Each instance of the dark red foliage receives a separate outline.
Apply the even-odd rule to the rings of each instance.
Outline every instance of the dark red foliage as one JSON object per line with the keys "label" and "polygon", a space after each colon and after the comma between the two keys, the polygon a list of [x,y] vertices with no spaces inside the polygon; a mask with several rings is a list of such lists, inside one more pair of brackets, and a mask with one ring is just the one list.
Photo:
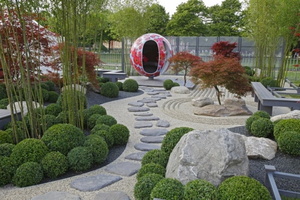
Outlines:
{"label": "dark red foliage", "polygon": [[218,56],[221,55],[225,57],[232,58],[237,58],[239,60],[242,58],[238,52],[233,52],[237,45],[237,43],[231,43],[227,41],[221,41],[219,42],[214,43],[212,47],[210,48],[213,50],[214,54],[214,56]]}

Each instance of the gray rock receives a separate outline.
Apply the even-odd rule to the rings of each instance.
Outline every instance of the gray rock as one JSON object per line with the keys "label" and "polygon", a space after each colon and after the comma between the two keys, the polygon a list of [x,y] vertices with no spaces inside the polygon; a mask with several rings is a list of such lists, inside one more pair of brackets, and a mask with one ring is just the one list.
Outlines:
{"label": "gray rock", "polygon": [[142,138],[141,137],[140,141],[146,143],[162,143],[164,137],[160,136],[147,136]]}
{"label": "gray rock", "polygon": [[224,180],[229,177],[236,175],[248,175],[249,167],[249,163],[243,138],[240,134],[234,133],[226,129],[222,129],[218,130],[207,130],[203,131],[195,130],[184,135],[177,144],[171,153],[167,167],[166,178],[174,178],[180,181],[184,184],[192,180],[199,179],[204,179],[217,186]]}
{"label": "gray rock", "polygon": [[192,99],[192,105],[196,107],[202,107],[208,105],[213,105],[214,103],[214,102],[211,98],[207,97],[199,97],[195,99]]}
{"label": "gray rock", "polygon": [[228,105],[237,106],[241,107],[246,106],[245,100],[236,98],[229,98],[224,100],[224,105],[226,106]]}
{"label": "gray rock", "polygon": [[145,112],[151,110],[147,107],[129,107],[128,110],[130,112]]}
{"label": "gray rock", "polygon": [[147,103],[146,105],[149,107],[158,107],[158,104],[156,103]]}
{"label": "gray rock", "polygon": [[172,87],[171,90],[172,93],[183,94],[189,94],[190,92],[190,91],[187,87],[183,86],[174,86],[176,87]]}
{"label": "gray rock", "polygon": [[39,195],[34,197],[30,200],[81,200],[80,196],[68,193],[69,192],[52,191],[49,192],[41,195]]}
{"label": "gray rock", "polygon": [[157,100],[153,98],[143,98],[142,100],[138,100],[138,102],[147,103],[156,103]]}
{"label": "gray rock", "polygon": [[166,129],[161,129],[158,128],[154,129],[145,129],[141,130],[140,134],[146,136],[160,136],[164,135],[169,131]]}
{"label": "gray rock", "polygon": [[140,161],[141,161],[144,156],[146,153],[147,152],[136,152],[138,153],[133,153],[126,156],[125,159],[133,160]]}
{"label": "gray rock", "polygon": [[142,113],[144,112],[140,113],[134,113],[134,116],[151,116],[154,114],[147,112]]}
{"label": "gray rock", "polygon": [[157,94],[159,95],[155,95],[151,96],[151,98],[155,98],[166,99],[167,97],[167,95],[161,94]]}
{"label": "gray rock", "polygon": [[125,193],[120,191],[112,191],[110,192],[101,192],[96,195],[94,199],[95,200],[130,200],[129,196]]}
{"label": "gray rock", "polygon": [[139,116],[141,117],[136,117],[135,120],[138,121],[155,121],[159,120],[159,118],[154,116]]}
{"label": "gray rock", "polygon": [[142,151],[148,151],[156,149],[160,149],[161,145],[152,144],[144,143],[138,143],[134,145],[135,149]]}
{"label": "gray rock", "polygon": [[290,112],[285,114],[277,115],[270,118],[272,119],[269,119],[273,122],[281,119],[300,119],[300,110],[294,110]]}
{"label": "gray rock", "polygon": [[153,91],[151,92],[147,92],[148,95],[156,95],[160,93],[157,91]]}
{"label": "gray rock", "polygon": [[81,191],[93,191],[98,190],[105,187],[122,179],[120,176],[111,175],[103,174],[98,174],[100,175],[84,177],[76,179],[70,183],[70,185],[71,187]]}
{"label": "gray rock", "polygon": [[140,163],[132,162],[122,162],[118,163],[114,163],[110,164],[109,165],[105,167],[105,170],[110,173],[113,173],[118,175],[127,176],[131,176],[136,173],[140,168],[141,167]]}
{"label": "gray rock", "polygon": [[218,117],[234,116],[245,115],[250,115],[253,113],[250,111],[245,107],[236,106],[228,105],[208,105],[201,108],[198,108],[194,110],[194,114],[196,115],[200,115]]}
{"label": "gray rock", "polygon": [[145,104],[141,102],[131,102],[127,104],[130,106],[137,107],[141,107]]}
{"label": "gray rock", "polygon": [[138,121],[134,123],[134,128],[145,128],[152,127],[153,126],[152,122],[144,121]]}
{"label": "gray rock", "polygon": [[157,127],[162,127],[166,128],[170,127],[170,123],[166,120],[159,120],[156,124]]}

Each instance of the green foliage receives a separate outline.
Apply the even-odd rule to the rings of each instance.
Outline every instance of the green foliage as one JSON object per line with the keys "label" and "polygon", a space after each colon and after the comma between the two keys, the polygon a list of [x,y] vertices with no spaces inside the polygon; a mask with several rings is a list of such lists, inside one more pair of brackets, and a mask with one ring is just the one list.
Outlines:
{"label": "green foliage", "polygon": [[143,156],[142,161],[142,166],[147,164],[149,163],[153,163],[158,164],[164,167],[166,167],[168,162],[169,157],[167,153],[159,149],[156,149],[154,150],[149,151]]}
{"label": "green foliage", "polygon": [[87,121],[87,125],[88,129],[93,129],[96,124],[96,123],[99,118],[99,117],[103,116],[100,114],[94,114],[90,116]]}
{"label": "green foliage", "polygon": [[271,200],[272,198],[268,190],[261,183],[254,179],[249,177],[243,176],[236,176],[229,178],[222,182],[219,186],[217,191],[218,199],[221,200],[229,200],[227,199],[235,200],[239,200],[243,199],[254,200],[260,199],[261,200]]}
{"label": "green foliage", "polygon": [[44,118],[45,126],[45,130],[46,130],[52,126],[56,124],[58,124],[58,120],[57,119],[54,115],[47,114],[43,116]]}
{"label": "green foliage", "polygon": [[41,166],[42,165],[36,162],[27,162],[18,167],[18,168],[12,180],[13,184],[20,187],[24,187],[34,185],[39,183],[43,178],[43,171]]}
{"label": "green foliage", "polygon": [[98,82],[101,83],[105,83],[110,81],[109,78],[103,77],[97,77]]}
{"label": "green foliage", "polygon": [[57,92],[53,91],[48,91],[48,102],[53,103],[57,102],[59,95]]}
{"label": "green foliage", "polygon": [[264,77],[266,78],[262,78],[260,82],[263,83],[261,84],[265,86],[265,87],[269,86],[270,87],[277,87],[278,85],[276,80],[271,77]]}
{"label": "green foliage", "polygon": [[110,126],[115,125],[113,124],[117,124],[117,120],[112,116],[108,115],[103,115],[101,116],[97,119],[96,124],[104,124]]}
{"label": "green foliage", "polygon": [[40,83],[40,87],[43,89],[47,90],[48,92],[50,90],[49,85],[45,83]]}
{"label": "green foliage", "polygon": [[42,160],[42,163],[41,161],[43,171],[46,176],[51,178],[55,178],[63,174],[67,171],[68,167],[68,160],[66,156],[59,152],[52,151],[47,154],[46,155]]}
{"label": "green foliage", "polygon": [[255,72],[256,71],[251,68],[252,67],[247,66],[243,66],[245,70],[245,72],[247,75],[252,77],[253,75],[254,77]]}
{"label": "green foliage", "polygon": [[7,98],[7,95],[5,85],[3,85],[5,84],[1,85],[0,90],[0,100]]}
{"label": "green foliage", "polygon": [[144,13],[146,24],[145,22],[146,28],[146,33],[156,33],[162,35],[166,35],[166,26],[169,21],[169,15],[166,11],[164,7],[158,4],[152,4],[152,5],[146,8],[146,10],[145,15]]}
{"label": "green foliage", "polygon": [[99,130],[95,132],[94,133],[94,134],[104,138],[104,139],[107,144],[108,148],[111,148],[114,144],[114,137],[111,132],[110,132],[106,130]]}
{"label": "green foliage", "polygon": [[61,111],[62,113],[62,109],[60,105],[55,103],[52,103],[48,105],[45,109],[45,114],[49,114],[51,115],[58,116]]}
{"label": "green foliage", "polygon": [[52,81],[46,81],[45,83],[48,87],[49,92],[50,91],[54,91],[55,89],[55,83]]}
{"label": "green foliage", "polygon": [[8,143],[2,143],[4,144],[0,144],[0,156],[5,156],[9,157],[11,155],[12,151],[15,146],[14,144]]}
{"label": "green foliage", "polygon": [[161,150],[165,152],[169,155],[170,155],[173,149],[179,141],[183,135],[193,130],[192,128],[186,127],[179,127],[171,130],[167,133],[162,142],[161,149]]}
{"label": "green foliage", "polygon": [[2,109],[6,109],[9,104],[9,99],[8,98],[4,98],[0,100],[0,106],[2,106]]}
{"label": "green foliage", "polygon": [[26,162],[41,162],[42,159],[49,151],[47,147],[42,140],[38,139],[30,138],[28,138],[23,140],[15,146],[11,154],[11,158],[15,161],[18,166]]}
{"label": "green foliage", "polygon": [[3,186],[10,183],[12,179],[13,175],[14,175],[17,168],[16,164],[15,163],[12,159],[8,157],[4,157],[0,156],[0,186]]}
{"label": "green foliage", "polygon": [[156,174],[146,174],[138,180],[134,187],[134,196],[136,200],[150,200],[150,195],[152,190],[158,182],[164,178],[162,175]]}
{"label": "green foliage", "polygon": [[281,119],[274,127],[274,133],[275,139],[277,142],[279,138],[282,133],[289,131],[293,131],[300,132],[300,120],[298,119]]}
{"label": "green foliage", "polygon": [[157,183],[151,192],[151,199],[155,198],[172,200],[176,200],[183,199],[184,197],[184,187],[181,182],[175,179],[169,178],[165,178],[163,179]]}
{"label": "green foliage", "polygon": [[251,126],[253,122],[261,118],[262,117],[255,115],[250,116],[248,119],[247,117],[245,128],[246,126],[247,131],[250,132],[251,132]]}
{"label": "green foliage", "polygon": [[81,130],[75,126],[70,124],[56,124],[45,131],[44,136],[43,134],[42,140],[48,147],[51,151],[58,151],[65,155],[67,155],[70,150],[78,146],[84,145],[83,144],[85,140],[85,136],[82,130]]}
{"label": "green foliage", "polygon": [[95,133],[101,130],[109,131],[110,128],[111,127],[105,124],[101,124],[103,123],[99,124],[96,124],[93,129],[92,129],[90,133],[93,134],[97,134]]}
{"label": "green foliage", "polygon": [[1,130],[0,131],[0,144],[9,143],[13,143],[13,138],[11,134],[5,131]]}
{"label": "green foliage", "polygon": [[298,131],[287,131],[281,133],[279,138],[278,139],[278,143],[279,149],[283,152],[291,155],[300,156],[300,132]]}
{"label": "green foliage", "polygon": [[66,101],[68,96],[71,97],[72,97],[73,105],[71,105],[78,109],[82,106],[85,108],[87,107],[87,99],[85,95],[80,91],[75,91],[67,89],[63,91],[58,98],[56,103],[63,107],[64,101]]}
{"label": "green foliage", "polygon": [[87,147],[83,147],[79,146],[81,147],[76,147],[71,150],[68,154],[67,156],[70,168],[75,171],[77,172],[82,171],[84,171],[88,169],[92,166],[93,160],[93,155],[89,148]]}
{"label": "green foliage", "polygon": [[180,84],[176,82],[173,82],[173,86],[172,87],[180,86]]}
{"label": "green foliage", "polygon": [[266,137],[270,136],[273,132],[273,125],[272,121],[269,120],[271,119],[264,118],[260,118],[254,121],[253,122],[251,126],[251,134],[257,137]]}
{"label": "green foliage", "polygon": [[126,79],[123,84],[123,90],[127,92],[137,92],[139,87],[139,86],[136,80],[132,79]]}
{"label": "green foliage", "polygon": [[104,83],[101,87],[101,90],[100,91],[101,95],[106,96],[104,97],[114,98],[118,97],[119,93],[119,89],[117,85],[115,83],[111,82],[106,82],[108,83]]}
{"label": "green foliage", "polygon": [[184,200],[215,200],[216,198],[216,187],[208,181],[200,179],[196,179],[196,180],[191,181],[186,184],[184,190]]}
{"label": "green foliage", "polygon": [[148,163],[150,164],[143,165],[139,171],[138,171],[137,175],[137,179],[140,180],[140,178],[147,174],[158,174],[164,177],[166,172],[166,169],[162,166],[158,164],[152,163]]}
{"label": "green foliage", "polygon": [[254,116],[258,116],[264,118],[270,119],[270,114],[265,111],[255,111],[257,112],[253,113]]}
{"label": "green foliage", "polygon": [[66,111],[63,111],[59,113],[56,118],[58,123],[67,123],[68,121],[68,117],[69,119],[68,114]]}
{"label": "green foliage", "polygon": [[119,91],[123,91],[123,83],[121,82],[116,82],[114,83],[118,86],[119,90]]}
{"label": "green foliage", "polygon": [[42,94],[41,92],[44,102],[47,102],[49,98],[49,94],[48,90],[44,89],[41,90]]}
{"label": "green foliage", "polygon": [[114,144],[117,145],[123,145],[127,144],[130,134],[130,132],[128,128],[124,125],[120,124],[115,124],[111,126],[109,130],[110,134],[113,136],[114,140]]}
{"label": "green foliage", "polygon": [[102,106],[98,105],[94,105],[84,110],[83,113],[84,117],[85,125],[87,125],[87,122],[90,117],[94,114],[106,115],[107,114],[106,109]]}
{"label": "green foliage", "polygon": [[105,161],[108,155],[109,150],[107,144],[103,138],[99,136],[94,134],[95,135],[89,135],[86,140],[84,144],[85,148],[86,146],[92,154],[93,158],[93,163],[95,163],[99,164]]}
{"label": "green foliage", "polygon": [[163,83],[163,87],[167,90],[169,90],[174,86],[174,82],[170,79],[166,79]]}

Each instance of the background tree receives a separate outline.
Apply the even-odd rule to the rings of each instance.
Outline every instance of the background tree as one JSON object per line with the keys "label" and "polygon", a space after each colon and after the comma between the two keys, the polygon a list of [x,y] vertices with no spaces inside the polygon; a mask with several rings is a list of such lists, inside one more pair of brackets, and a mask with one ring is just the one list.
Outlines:
{"label": "background tree", "polygon": [[169,21],[169,14],[167,13],[166,12],[164,7],[158,4],[154,4],[149,7],[148,6],[144,15],[146,24],[145,23],[147,33],[156,33],[162,35],[166,35],[166,26]]}

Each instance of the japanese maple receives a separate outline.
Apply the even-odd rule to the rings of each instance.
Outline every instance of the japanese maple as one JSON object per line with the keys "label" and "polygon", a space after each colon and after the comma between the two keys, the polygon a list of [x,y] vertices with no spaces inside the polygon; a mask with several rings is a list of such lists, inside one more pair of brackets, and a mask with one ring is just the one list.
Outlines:
{"label": "japanese maple", "polygon": [[233,52],[233,50],[237,47],[237,43],[231,43],[227,41],[222,41],[214,43],[212,47],[211,48],[216,56],[222,55],[222,56],[230,58],[236,58],[240,60],[241,58],[240,54],[237,52]]}

